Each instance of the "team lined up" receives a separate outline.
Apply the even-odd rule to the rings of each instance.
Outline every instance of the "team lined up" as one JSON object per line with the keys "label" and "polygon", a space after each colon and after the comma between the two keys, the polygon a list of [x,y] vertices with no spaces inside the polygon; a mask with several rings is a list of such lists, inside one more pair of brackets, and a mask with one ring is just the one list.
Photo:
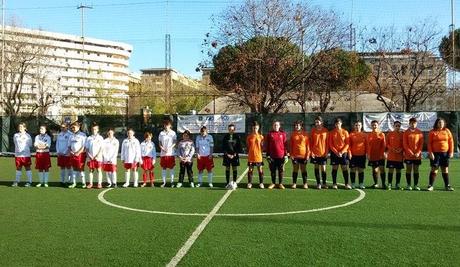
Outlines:
{"label": "team lined up", "polygon": [[[405,132],[400,131],[401,123],[396,120],[393,131],[386,134],[381,132],[377,121],[371,122],[372,132],[367,134],[362,131],[362,122],[356,122],[351,133],[342,128],[341,118],[336,118],[334,130],[329,131],[324,127],[322,117],[317,117],[310,134],[303,130],[302,121],[297,121],[289,141],[278,120],[274,122],[271,131],[265,136],[259,132],[260,125],[255,121],[246,140],[248,156],[248,189],[252,188],[254,167],[258,170],[260,188],[264,188],[263,153],[265,149],[271,176],[270,190],[276,187],[283,189],[284,165],[291,159],[293,167],[291,188],[296,188],[299,170],[303,181],[303,188],[308,189],[306,165],[309,160],[314,166],[314,173],[317,189],[327,189],[326,161],[329,156],[332,167],[332,188],[337,189],[337,178],[339,166],[342,171],[346,189],[364,188],[364,171],[367,160],[372,169],[373,183],[372,187],[379,188],[378,177],[380,176],[382,188],[391,190],[394,176],[396,172],[395,188],[400,190],[401,170],[406,163],[406,189],[412,190],[412,176],[414,183],[414,189],[419,190],[419,169],[424,141],[423,134],[417,127],[417,120],[413,117],[409,122],[409,127]],[[95,174],[97,175],[97,188],[102,188],[102,171],[106,173],[107,187],[117,187],[117,160],[120,142],[114,137],[114,130],[109,128],[105,140],[99,133],[99,128],[96,124],[91,127],[91,135],[87,137],[80,129],[79,123],[75,122],[70,125],[71,131],[67,131],[67,125],[63,124],[56,142],[57,163],[60,168],[61,184],[70,183],[69,188],[76,188],[76,180],[80,177],[82,188],[92,188]],[[193,142],[189,131],[183,132],[181,141],[177,142],[177,135],[171,128],[171,121],[166,120],[158,138],[162,181],[161,188],[167,185],[166,177],[169,170],[170,186],[182,187],[186,172],[191,187],[195,187],[193,175],[193,156],[197,156],[198,181],[196,187],[202,186],[203,170],[207,170],[208,186],[213,188],[213,158],[214,140],[205,127],[201,128],[200,133]],[[16,179],[12,186],[18,186],[22,173],[22,168],[25,168],[28,181],[25,186],[32,185],[31,160],[31,146],[36,148],[36,168],[39,174],[39,182],[36,187],[48,186],[48,178],[51,165],[49,149],[51,145],[51,138],[46,133],[46,126],[42,125],[33,145],[24,123],[18,125],[18,133],[14,134],[15,151]],[[154,187],[154,169],[156,152],[151,133],[147,132],[142,143],[135,137],[133,129],[128,129],[126,138],[121,145],[121,158],[125,171],[125,182],[122,187],[129,187],[132,173],[134,188],[139,186],[138,167],[143,168],[143,188],[149,182]],[[446,190],[452,191],[448,171],[449,160],[453,155],[453,138],[443,119],[439,117],[429,134],[427,145],[431,166],[428,190],[432,191],[437,172],[440,167]],[[228,189],[237,189],[237,168],[240,164],[239,155],[242,151],[240,136],[235,133],[235,127],[232,123],[222,141],[223,164],[226,168],[225,175]],[[174,184],[174,169],[177,155],[179,159],[180,167],[178,183]],[[85,178],[85,162],[88,167],[89,184]],[[388,184],[386,183],[385,160],[388,171]],[[231,170],[234,178],[229,179]],[[355,184],[358,175],[358,185]]]}

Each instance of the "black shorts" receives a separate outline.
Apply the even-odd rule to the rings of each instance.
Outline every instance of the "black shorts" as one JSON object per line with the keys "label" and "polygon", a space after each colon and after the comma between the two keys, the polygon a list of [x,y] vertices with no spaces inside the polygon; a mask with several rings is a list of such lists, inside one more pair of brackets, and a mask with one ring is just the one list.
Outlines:
{"label": "black shorts", "polygon": [[271,172],[275,171],[277,169],[281,171],[284,167],[284,158],[272,158],[269,162],[269,167]]}
{"label": "black shorts", "polygon": [[292,158],[292,163],[295,164],[307,164],[307,159],[303,158],[294,158],[293,160]]}
{"label": "black shorts", "polygon": [[408,165],[421,165],[421,160],[419,159],[417,160],[404,160],[404,163]]}
{"label": "black shorts", "polygon": [[349,161],[348,158],[348,154],[346,153],[342,154],[342,156],[340,157],[335,154],[336,153],[331,152],[330,160],[330,164],[333,165],[348,165]]}
{"label": "black shorts", "polygon": [[230,166],[239,166],[240,164],[239,160],[239,156],[237,155],[234,157],[230,159],[227,155],[224,155],[223,158],[223,166],[229,167]]}
{"label": "black shorts", "polygon": [[248,166],[253,167],[265,166],[264,165],[264,163],[262,162],[248,162]]}
{"label": "black shorts", "polygon": [[430,158],[430,166],[433,167],[448,167],[449,165],[449,153],[447,152],[434,152],[434,160],[431,160]]}
{"label": "black shorts", "polygon": [[311,158],[310,161],[312,164],[322,165],[326,165],[327,161],[327,157],[314,157],[316,158]]}
{"label": "black shorts", "polygon": [[352,156],[351,160],[350,161],[350,168],[358,168],[365,169],[366,161],[366,156],[364,155],[360,156]]}
{"label": "black shorts", "polygon": [[368,161],[368,166],[374,167],[374,168],[382,166],[382,167],[385,166],[385,160],[383,159],[379,160],[371,161]]}
{"label": "black shorts", "polygon": [[386,168],[390,168],[399,169],[399,170],[404,168],[403,163],[402,161],[392,161],[388,160],[386,164]]}

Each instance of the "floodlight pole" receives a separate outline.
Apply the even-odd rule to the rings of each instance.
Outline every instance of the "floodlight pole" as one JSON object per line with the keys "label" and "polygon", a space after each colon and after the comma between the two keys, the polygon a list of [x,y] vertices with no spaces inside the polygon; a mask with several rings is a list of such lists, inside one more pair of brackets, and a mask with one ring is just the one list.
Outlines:
{"label": "floodlight pole", "polygon": [[454,0],[451,0],[451,24],[452,44],[452,76],[453,82],[454,100],[454,108],[455,112],[457,110],[456,105],[456,77],[455,58],[455,25],[454,12],[455,8],[454,4]]}
{"label": "floodlight pole", "polygon": [[4,78],[5,73],[4,68],[5,70],[5,0],[3,0],[1,1],[2,9],[2,46],[1,65],[1,76],[0,95],[0,102],[2,105],[2,114],[3,112],[3,100],[4,88],[5,80],[4,82],[5,76]]}

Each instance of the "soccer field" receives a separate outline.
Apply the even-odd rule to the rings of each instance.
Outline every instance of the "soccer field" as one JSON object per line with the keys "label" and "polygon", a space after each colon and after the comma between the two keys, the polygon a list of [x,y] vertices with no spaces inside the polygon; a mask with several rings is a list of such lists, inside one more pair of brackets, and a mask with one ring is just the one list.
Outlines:
{"label": "soccer field", "polygon": [[[460,192],[444,192],[442,178],[438,175],[434,192],[425,191],[428,175],[428,161],[423,162],[421,170],[422,191],[387,191],[379,189],[352,190],[280,189],[246,189],[247,176],[243,177],[236,191],[223,190],[225,178],[220,159],[216,160],[214,188],[189,188],[186,182],[184,188],[159,188],[77,189],[59,188],[57,167],[53,167],[50,175],[53,187],[45,188],[10,187],[14,177],[14,158],[0,158],[0,237],[0,266],[7,266],[86,266],[90,265],[163,266],[171,262],[176,255],[182,256],[178,266],[259,266],[328,265],[332,266],[383,265],[435,265],[458,266],[460,259]],[[459,184],[460,159],[451,162],[451,182],[454,188]],[[286,165],[286,185],[291,184],[291,163]],[[365,185],[373,184],[369,168],[366,173]],[[118,183],[125,181],[119,165]],[[265,182],[270,183],[269,172],[265,166]],[[156,182],[161,181],[158,164],[156,168]],[[240,176],[246,167],[243,159],[239,172]],[[313,178],[313,171],[309,165],[309,178]],[[339,171],[339,181],[344,181]],[[316,183],[310,179],[311,188]],[[34,183],[38,177],[34,171]]]}

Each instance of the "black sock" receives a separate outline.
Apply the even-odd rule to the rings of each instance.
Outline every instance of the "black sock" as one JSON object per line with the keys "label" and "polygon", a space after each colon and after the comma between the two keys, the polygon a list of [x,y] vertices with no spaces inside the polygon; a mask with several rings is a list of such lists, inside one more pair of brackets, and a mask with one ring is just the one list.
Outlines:
{"label": "black sock", "polygon": [[431,170],[429,177],[429,185],[432,186],[434,185],[434,182],[436,177],[436,173],[432,171]]}
{"label": "black sock", "polygon": [[[338,171],[337,169],[333,169],[332,172],[332,178],[333,184],[336,184],[337,182],[337,175]],[[323,183],[325,183],[324,180]]]}
{"label": "black sock", "polygon": [[355,184],[356,178],[356,172],[355,171],[351,171],[350,175],[350,179],[352,184]]}
{"label": "black sock", "polygon": [[293,180],[293,184],[296,184],[297,182],[298,172],[293,172],[292,175]]}
{"label": "black sock", "polygon": [[320,176],[319,177],[320,173],[318,168],[317,170],[315,167],[314,171],[315,177],[317,184],[320,184],[321,183]]}
{"label": "black sock", "polygon": [[393,172],[389,172],[388,175],[388,183],[391,184],[392,184],[393,180]]}
{"label": "black sock", "polygon": [[386,183],[386,174],[383,170],[381,173],[380,171],[380,176],[382,183],[382,187],[385,187]]}
{"label": "black sock", "polygon": [[359,183],[362,184],[364,183],[364,172],[359,172],[358,175]]}
{"label": "black sock", "polygon": [[419,173],[415,173],[413,174],[414,176],[414,186],[418,186],[419,180]]}
{"label": "black sock", "polygon": [[226,181],[228,185],[230,181],[230,170],[226,170],[225,173]]}
{"label": "black sock", "polygon": [[237,170],[233,170],[233,181],[236,182],[237,178]]}
{"label": "black sock", "polygon": [[308,183],[307,182],[308,175],[307,172],[302,172],[302,179],[304,184]]}
{"label": "black sock", "polygon": [[442,177],[444,181],[445,187],[450,186],[449,178],[449,174],[447,173],[442,173]]}
{"label": "black sock", "polygon": [[378,184],[378,178],[377,173],[374,169],[372,172],[374,184]]}
{"label": "black sock", "polygon": [[399,185],[401,180],[401,172],[397,172],[396,175],[396,184]]}
{"label": "black sock", "polygon": [[349,182],[349,174],[348,170],[343,170],[342,172],[346,186]]}
{"label": "black sock", "polygon": [[264,176],[263,171],[259,171],[259,183],[262,184],[264,179]]}
{"label": "black sock", "polygon": [[253,170],[249,170],[248,173],[248,184],[252,184],[253,172]]}
{"label": "black sock", "polygon": [[406,182],[409,187],[411,184],[411,173],[406,173]]}
{"label": "black sock", "polygon": [[284,175],[284,171],[282,170],[280,170],[278,171],[279,175],[279,184],[282,184],[283,179]]}
{"label": "black sock", "polygon": [[326,184],[327,180],[327,175],[326,171],[321,171],[322,183],[325,184]]}

